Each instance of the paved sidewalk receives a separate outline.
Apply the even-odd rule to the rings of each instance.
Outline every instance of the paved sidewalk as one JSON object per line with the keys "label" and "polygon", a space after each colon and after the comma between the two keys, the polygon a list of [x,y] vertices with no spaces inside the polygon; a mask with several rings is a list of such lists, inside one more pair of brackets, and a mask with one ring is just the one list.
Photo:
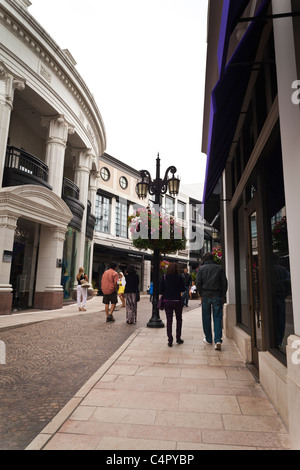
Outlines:
{"label": "paved sidewalk", "polygon": [[28,310],[11,314],[13,315],[0,315],[0,330],[9,329],[48,320],[59,319],[65,317],[70,317],[76,315],[84,315],[88,313],[92,313],[97,312],[104,311],[104,306],[101,301],[102,297],[95,296],[91,299],[89,299],[87,304],[88,308],[87,312],[78,311],[78,308],[76,302],[65,305],[62,309],[45,311],[46,310]]}
{"label": "paved sidewalk", "polygon": [[[174,450],[257,450],[266,449],[270,450],[289,449],[289,436],[280,418],[262,389],[245,365],[234,342],[225,338],[221,351],[215,351],[213,347],[202,342],[203,336],[199,306],[196,310],[184,310],[183,331],[184,344],[167,347],[166,329],[151,329],[144,327],[137,329],[123,345],[90,379],[26,449],[29,450]],[[0,325],[4,322],[1,316]]]}

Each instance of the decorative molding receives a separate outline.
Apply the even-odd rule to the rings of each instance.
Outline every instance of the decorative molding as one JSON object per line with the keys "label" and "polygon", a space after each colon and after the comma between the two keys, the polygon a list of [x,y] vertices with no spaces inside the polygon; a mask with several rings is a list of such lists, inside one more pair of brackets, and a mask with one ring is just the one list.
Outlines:
{"label": "decorative molding", "polygon": [[0,217],[3,221],[2,226],[14,227],[14,220],[22,216],[26,218],[30,218],[36,222],[48,225],[62,230],[66,230],[69,223],[72,219],[73,215],[66,203],[61,198],[51,191],[40,186],[34,185],[25,185],[23,186],[0,188]]}
{"label": "decorative molding", "polygon": [[[97,125],[91,108],[83,95],[79,89],[75,84],[75,82],[46,49],[35,37],[28,32],[28,30],[11,15],[0,5],[0,22],[24,43],[27,47],[31,49],[41,62],[39,73],[49,84],[51,72],[57,77],[72,94],[77,101],[79,105],[90,124],[91,131],[86,127],[88,136],[97,136],[97,141],[100,152],[104,149],[105,143],[105,133],[103,121],[94,99],[89,90],[67,55],[64,51],[60,50],[58,54],[61,59],[65,61],[67,67],[69,67],[74,75],[79,81],[85,89],[87,95],[95,107],[96,114],[99,120],[99,125]],[[32,25],[41,29],[32,16],[31,18]],[[30,17],[27,13],[26,17]],[[40,34],[43,34],[40,29]]]}
{"label": "decorative molding", "polygon": [[22,8],[28,9],[28,7],[32,5],[31,1],[29,0],[15,0],[17,4],[18,3]]}
{"label": "decorative molding", "polygon": [[15,231],[17,224],[18,217],[14,215],[6,214],[0,214],[0,228],[4,228]]}
{"label": "decorative molding", "polygon": [[7,68],[3,61],[0,61],[0,102],[6,105],[12,109],[13,104],[14,90],[17,89],[21,91],[25,90],[25,84],[26,82],[24,78],[17,76]]}
{"label": "decorative molding", "polygon": [[40,64],[40,68],[39,66],[40,74],[48,83],[51,83],[52,77],[51,73],[49,71],[44,65],[41,61]]}

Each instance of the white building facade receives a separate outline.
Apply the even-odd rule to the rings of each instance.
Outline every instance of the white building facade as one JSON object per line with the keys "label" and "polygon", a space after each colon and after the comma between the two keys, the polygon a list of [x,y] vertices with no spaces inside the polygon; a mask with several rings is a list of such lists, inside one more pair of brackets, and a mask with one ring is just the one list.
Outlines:
{"label": "white building facade", "polygon": [[100,113],[92,95],[76,70],[74,59],[67,50],[62,51],[48,34],[34,19],[28,11],[30,4],[28,0],[2,0],[0,6],[0,237],[0,314],[9,314],[15,309],[30,307],[46,309],[61,308],[65,293],[73,288],[75,274],[80,266],[84,266],[87,262],[91,248],[95,220],[93,216],[99,175],[98,158],[105,150],[106,145],[105,130]]}

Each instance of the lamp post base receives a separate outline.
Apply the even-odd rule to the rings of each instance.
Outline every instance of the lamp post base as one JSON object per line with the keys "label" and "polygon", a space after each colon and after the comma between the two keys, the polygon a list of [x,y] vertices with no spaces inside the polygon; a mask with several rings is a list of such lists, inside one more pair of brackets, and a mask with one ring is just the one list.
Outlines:
{"label": "lamp post base", "polygon": [[147,324],[147,327],[150,328],[164,328],[165,326],[161,319],[160,318],[156,318],[152,317]]}

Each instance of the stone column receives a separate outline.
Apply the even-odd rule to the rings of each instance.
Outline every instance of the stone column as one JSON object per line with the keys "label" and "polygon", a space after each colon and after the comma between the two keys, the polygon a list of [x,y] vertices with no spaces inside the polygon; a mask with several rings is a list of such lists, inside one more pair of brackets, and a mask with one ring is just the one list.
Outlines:
{"label": "stone column", "polygon": [[65,239],[65,230],[42,225],[41,228],[38,266],[37,271],[36,291],[35,293],[34,308],[46,310],[50,310],[62,308],[63,304],[63,288],[61,284],[61,266],[59,266],[58,261],[62,259],[63,253],[63,247]]}
{"label": "stone column", "polygon": [[12,302],[13,298],[12,289],[12,285],[9,283],[12,263],[6,255],[4,258],[4,251],[12,253],[14,244],[15,228],[16,230],[17,222],[18,218],[14,215],[0,215],[0,286],[0,315],[7,315],[11,314],[12,310]]}
{"label": "stone column", "polygon": [[236,325],[236,311],[235,278],[235,268],[234,257],[230,254],[234,253],[234,239],[233,218],[233,214],[228,202],[231,198],[231,193],[228,187],[231,181],[230,174],[230,167],[226,166],[225,172],[223,174],[223,192],[222,197],[224,225],[224,245],[226,264],[226,275],[228,282],[228,289],[226,297],[226,303],[224,306],[224,333],[227,338],[233,338],[233,329]]}
{"label": "stone column", "polygon": [[11,74],[8,71],[2,62],[0,62],[0,187],[2,187],[3,174],[4,170],[5,161],[9,128],[11,112],[13,108],[13,103],[14,93],[15,89],[24,90],[25,88],[25,80],[15,77]]}
{"label": "stone column", "polygon": [[96,171],[92,171],[90,172],[89,185],[88,198],[91,203],[91,213],[94,214],[95,214],[95,209],[96,197],[98,186],[97,182],[98,184],[99,173]]}
{"label": "stone column", "polygon": [[68,134],[74,134],[74,127],[70,126],[62,115],[58,115],[55,117],[42,117],[41,125],[48,128],[48,139],[46,145],[46,155],[45,162],[49,169],[48,182],[52,187],[54,193],[61,197],[62,193],[64,166],[65,153],[67,142]]}
{"label": "stone column", "polygon": [[[98,182],[99,172],[95,170],[90,171],[89,187],[88,198],[91,203],[91,214],[95,215],[96,196],[98,187],[97,182]],[[90,265],[89,280],[92,281],[93,265],[94,244],[94,240],[91,240],[91,254]]]}
{"label": "stone column", "polygon": [[78,268],[84,264],[85,241],[86,235],[87,208],[87,204],[89,193],[90,163],[91,153],[89,149],[78,149],[75,154],[75,177],[74,182],[79,188],[79,199],[81,203],[85,206],[82,223],[81,231],[78,235],[77,240],[77,258]]}

